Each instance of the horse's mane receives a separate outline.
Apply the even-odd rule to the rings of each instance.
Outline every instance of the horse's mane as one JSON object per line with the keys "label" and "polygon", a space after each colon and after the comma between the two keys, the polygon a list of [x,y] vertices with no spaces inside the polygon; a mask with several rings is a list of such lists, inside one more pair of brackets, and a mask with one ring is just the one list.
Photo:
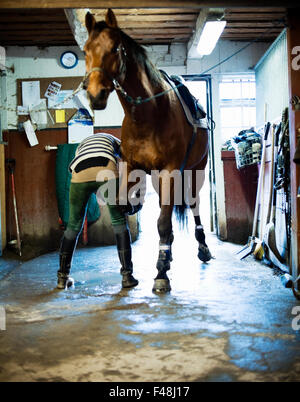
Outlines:
{"label": "horse's mane", "polygon": [[112,28],[107,25],[105,21],[100,21],[95,24],[94,29],[99,34],[103,29],[108,28],[115,30],[120,34],[121,38],[126,49],[126,52],[131,54],[135,62],[140,65],[145,69],[147,75],[151,82],[154,86],[158,86],[162,83],[163,79],[161,74],[159,70],[154,66],[149,57],[145,48],[140,45],[133,39],[125,33],[119,28]]}

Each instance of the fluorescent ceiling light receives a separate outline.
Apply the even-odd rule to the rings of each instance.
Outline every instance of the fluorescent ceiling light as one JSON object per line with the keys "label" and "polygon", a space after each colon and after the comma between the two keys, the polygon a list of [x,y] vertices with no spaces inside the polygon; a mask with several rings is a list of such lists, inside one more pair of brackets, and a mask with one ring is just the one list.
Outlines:
{"label": "fluorescent ceiling light", "polygon": [[209,55],[213,50],[226,25],[226,21],[208,21],[205,25],[201,34],[197,48],[198,53],[202,56],[205,55]]}

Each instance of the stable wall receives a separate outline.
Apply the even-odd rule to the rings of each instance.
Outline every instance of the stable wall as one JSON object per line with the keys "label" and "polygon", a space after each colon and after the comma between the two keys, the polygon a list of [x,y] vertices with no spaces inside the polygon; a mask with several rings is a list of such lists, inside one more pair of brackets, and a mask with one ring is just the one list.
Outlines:
{"label": "stable wall", "polygon": [[[289,105],[288,70],[287,41],[286,29],[284,30],[272,44],[260,60],[255,67],[256,87],[256,119],[257,127],[263,127],[267,121],[277,124],[281,121],[283,112]],[[286,196],[283,188],[277,191],[275,236],[276,240],[276,247],[281,256],[288,256],[285,208],[283,208],[286,202]],[[266,231],[267,213],[271,196],[269,183],[270,178],[271,160],[271,148],[272,138],[269,134],[267,141],[267,146],[265,172],[265,187],[263,193],[263,208],[259,208],[259,232],[261,239]],[[269,259],[277,266],[284,270],[288,270],[288,257],[286,265],[281,263],[271,251]]]}
{"label": "stable wall", "polygon": [[[298,278],[300,271],[300,216],[300,197],[297,196],[298,190],[300,183],[299,165],[297,165],[293,162],[297,141],[299,140],[300,130],[300,110],[296,110],[290,102],[289,105],[289,118],[290,140],[291,172],[291,215],[292,219],[291,226],[291,268],[294,279]],[[295,48],[299,46],[300,40],[300,28],[299,24],[300,14],[300,9],[293,10],[291,8],[288,13],[288,23],[289,27],[287,31],[289,77],[289,100],[295,95],[300,95],[300,67],[299,58],[295,60],[296,56],[299,56],[299,51],[295,54],[294,52]],[[300,282],[298,279],[298,291],[300,287]]]}

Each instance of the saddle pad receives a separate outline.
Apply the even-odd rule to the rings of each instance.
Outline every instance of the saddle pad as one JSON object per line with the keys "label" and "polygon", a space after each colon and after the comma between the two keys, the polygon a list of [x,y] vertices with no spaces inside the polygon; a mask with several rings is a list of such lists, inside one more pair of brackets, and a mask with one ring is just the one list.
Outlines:
{"label": "saddle pad", "polygon": [[188,122],[194,127],[207,129],[208,128],[207,119],[195,120],[193,117],[189,108],[180,94],[175,84],[171,79],[165,72],[161,70],[165,79],[173,89],[177,96],[182,106],[186,116]]}

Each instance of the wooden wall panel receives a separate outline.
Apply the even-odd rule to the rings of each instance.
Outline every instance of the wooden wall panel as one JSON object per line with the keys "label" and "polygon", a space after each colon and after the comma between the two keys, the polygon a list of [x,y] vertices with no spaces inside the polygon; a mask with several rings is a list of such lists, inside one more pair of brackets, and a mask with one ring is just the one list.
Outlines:
{"label": "wooden wall panel", "polygon": [[[295,110],[290,104],[289,114],[290,126],[290,142],[291,164],[291,213],[292,217],[291,228],[291,245],[292,249],[291,258],[291,265],[293,276],[296,277],[300,274],[300,221],[300,200],[297,196],[298,187],[300,183],[299,167],[292,161],[294,156],[296,146],[298,131],[300,128],[300,110]],[[289,10],[288,15],[288,23],[289,27],[287,30],[288,52],[289,68],[289,82],[290,100],[294,94],[300,96],[300,70],[292,69],[292,60],[296,57],[292,53],[292,49],[297,46],[299,46],[300,40],[300,25],[299,27],[300,9],[295,10]]]}
{"label": "wooden wall panel", "polygon": [[226,222],[227,228],[227,241],[229,241],[240,244],[246,244],[252,231],[253,219],[255,205],[258,171],[257,165],[248,166],[239,170],[237,169],[236,164],[235,155],[233,151],[222,151],[222,157],[224,173]]}
{"label": "wooden wall panel", "polygon": [[2,250],[5,248],[6,244],[6,209],[5,204],[6,206],[5,197],[5,162],[4,149],[4,145],[0,143],[0,200],[1,208],[0,212],[1,226],[1,244]]}

